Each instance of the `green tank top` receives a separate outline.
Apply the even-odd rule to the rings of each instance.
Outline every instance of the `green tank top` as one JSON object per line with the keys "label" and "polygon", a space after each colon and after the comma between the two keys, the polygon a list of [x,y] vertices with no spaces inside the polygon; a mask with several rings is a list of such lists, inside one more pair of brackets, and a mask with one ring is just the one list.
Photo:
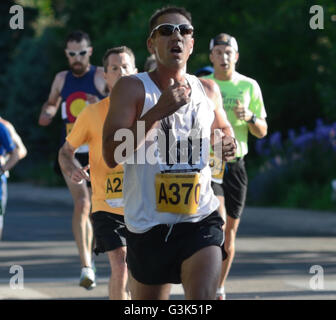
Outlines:
{"label": "green tank top", "polygon": [[250,110],[259,118],[266,118],[266,113],[260,88],[257,82],[253,79],[247,77],[236,72],[234,72],[231,80],[225,81],[219,80],[214,78],[214,74],[203,77],[214,80],[219,86],[222,95],[223,103],[223,107],[226,112],[228,119],[232,126],[237,142],[237,157],[244,157],[248,152],[248,124],[242,120],[238,120],[234,113],[233,109],[236,105],[236,100],[239,100],[245,107],[245,108]]}

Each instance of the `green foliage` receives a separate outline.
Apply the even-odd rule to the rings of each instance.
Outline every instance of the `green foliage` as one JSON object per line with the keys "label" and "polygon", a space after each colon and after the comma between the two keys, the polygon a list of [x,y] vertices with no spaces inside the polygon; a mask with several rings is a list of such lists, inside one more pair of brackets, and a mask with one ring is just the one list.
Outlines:
{"label": "green foliage", "polygon": [[7,92],[7,87],[9,86],[10,82],[6,75],[6,71],[10,64],[13,63],[12,59],[12,55],[15,51],[18,43],[26,37],[32,36],[33,30],[31,26],[31,22],[36,18],[38,14],[37,10],[32,8],[28,8],[25,12],[25,26],[24,30],[13,30],[9,28],[9,23],[11,16],[9,13],[11,7],[17,3],[11,0],[2,0],[0,3],[0,60],[0,96],[2,97],[0,100],[0,111],[3,112],[3,109],[6,102]]}
{"label": "green foliage", "polygon": [[[286,133],[289,128],[298,128],[304,124],[310,129],[314,124],[317,117],[330,122],[336,121],[336,92],[333,87],[336,80],[336,49],[334,45],[336,36],[335,22],[331,22],[331,16],[336,14],[336,6],[334,0],[324,0],[322,5],[324,9],[324,30],[311,30],[309,26],[310,15],[309,8],[316,3],[312,0],[261,0],[257,1],[243,0],[238,1],[228,0],[178,0],[171,2],[160,0],[143,1],[135,0],[124,1],[58,0],[20,0],[20,4],[24,5],[25,19],[25,30],[9,30],[7,19],[0,19],[0,108],[2,116],[12,121],[28,147],[29,156],[32,160],[29,165],[51,161],[55,158],[59,139],[60,116],[47,128],[38,127],[37,120],[41,106],[47,99],[52,80],[56,73],[67,68],[67,62],[64,56],[64,39],[69,32],[75,29],[82,29],[90,34],[94,49],[92,64],[100,65],[103,54],[109,47],[127,45],[135,51],[138,70],[142,72],[145,59],[149,54],[146,47],[146,39],[148,35],[148,21],[153,12],[160,7],[170,4],[184,7],[192,13],[195,30],[195,47],[188,64],[188,72],[192,73],[204,65],[209,65],[208,48],[210,39],[221,31],[234,35],[237,39],[240,50],[238,71],[257,80],[261,87],[268,116],[269,132],[281,131]],[[8,0],[2,0],[0,4],[1,17],[9,17],[9,7],[16,2]],[[258,162],[253,146],[256,139],[250,139],[250,158],[252,162]],[[303,183],[303,176],[295,176]]]}
{"label": "green foliage", "polygon": [[331,144],[325,143],[315,140],[302,152],[297,154],[296,158],[289,161],[282,161],[282,164],[272,165],[263,157],[264,164],[256,169],[249,171],[249,186],[247,200],[247,205],[264,206],[304,208],[326,210],[336,210],[336,203],[331,196],[332,192],[331,181],[336,178],[336,153]]}
{"label": "green foliage", "polygon": [[25,142],[28,142],[30,149],[37,150],[44,156],[54,149],[56,143],[50,143],[58,133],[56,127],[46,128],[37,127],[38,116],[42,105],[44,101],[48,97],[50,85],[53,79],[52,74],[49,73],[51,61],[48,58],[48,51],[52,48],[49,43],[54,36],[50,29],[46,31],[41,38],[24,38],[16,48],[13,58],[16,61],[7,68],[6,77],[9,80],[6,94],[7,100],[4,110],[5,117],[14,124],[18,132]]}

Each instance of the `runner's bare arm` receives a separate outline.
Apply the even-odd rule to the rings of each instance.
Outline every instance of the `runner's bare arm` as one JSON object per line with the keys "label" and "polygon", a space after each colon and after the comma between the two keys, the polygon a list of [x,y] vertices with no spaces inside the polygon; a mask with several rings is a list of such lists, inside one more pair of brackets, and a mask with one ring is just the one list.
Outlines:
{"label": "runner's bare arm", "polygon": [[260,139],[266,136],[267,134],[268,126],[265,118],[259,117],[256,118],[256,122],[254,123],[248,122],[252,117],[253,116],[253,112],[249,109],[245,109],[244,105],[237,99],[236,103],[236,107],[233,110],[237,118],[237,119],[242,120],[247,122],[250,133],[256,137]]}
{"label": "runner's bare arm", "polygon": [[61,102],[61,99],[60,94],[64,84],[65,78],[67,71],[62,71],[56,75],[54,80],[52,84],[51,90],[47,101],[43,104],[39,118],[38,123],[42,126],[46,126],[50,124],[53,118],[56,114]]}
{"label": "runner's bare arm", "polygon": [[3,170],[1,171],[6,171],[12,169],[17,163],[20,159],[19,154],[17,146],[15,149],[7,154],[9,156],[5,158],[7,159],[6,160],[5,164],[3,164],[1,168]]}
{"label": "runner's bare arm", "polygon": [[94,83],[97,90],[104,96],[106,96],[108,92],[108,91],[105,79],[104,78],[104,71],[103,67],[97,67],[94,79]]}
{"label": "runner's bare arm", "polygon": [[[103,156],[106,163],[109,167],[114,167],[118,164],[115,158],[115,150],[122,141],[115,141],[115,133],[120,129],[127,129],[131,130],[135,141],[136,141],[136,130],[135,130],[136,121],[139,117],[139,111],[144,101],[144,88],[140,80],[132,77],[122,77],[115,85],[110,95],[110,104],[108,113],[104,123],[103,132]],[[133,150],[135,150],[136,146],[132,146]]]}
{"label": "runner's bare arm", "polygon": [[265,137],[267,135],[268,127],[267,123],[265,118],[257,118],[255,123],[248,123],[249,130],[251,134],[260,139]]}
{"label": "runner's bare arm", "polygon": [[67,140],[60,149],[59,151],[58,158],[59,163],[62,170],[66,175],[70,177],[71,181],[75,183],[80,183],[85,179],[89,181],[90,180],[87,171],[89,167],[88,165],[82,168],[82,167],[75,157],[75,148],[71,146],[69,142]]}
{"label": "runner's bare arm", "polygon": [[[131,76],[127,77],[123,77],[117,82],[112,91],[110,97],[110,107],[104,124],[103,135],[103,156],[105,161],[109,167],[115,167],[121,161],[117,161],[118,156],[115,152],[116,148],[124,141],[115,141],[115,133],[120,129],[129,129],[134,141],[131,147],[133,152],[137,150],[144,142],[149,130],[155,126],[156,122],[173,113],[179,108],[184,105],[189,101],[189,96],[190,88],[180,83],[172,81],[170,85],[163,91],[156,105],[148,111],[145,115],[140,118],[145,97],[144,87],[141,81],[134,77]],[[145,128],[145,135],[142,137],[138,137],[137,132],[137,120],[144,122]]]}
{"label": "runner's bare arm", "polygon": [[234,133],[231,125],[227,118],[226,114],[222,106],[222,99],[220,91],[218,86],[215,82],[210,79],[205,79],[201,78],[200,80],[202,83],[207,95],[212,101],[214,104],[215,108],[214,113],[215,111],[215,117],[214,121],[212,125],[212,131],[215,129],[221,129],[225,135],[233,136],[234,138]]}
{"label": "runner's bare arm", "polygon": [[222,99],[220,91],[218,86],[215,82],[210,79],[205,79],[201,78],[200,80],[202,83],[208,97],[213,102],[215,107],[214,111],[215,117],[212,125],[211,132],[211,142],[214,147],[214,143],[218,143],[219,136],[215,135],[215,131],[219,129],[224,135],[221,138],[222,147],[224,160],[229,160],[235,156],[236,150],[236,144],[232,127],[230,123],[227,118],[226,114],[222,106]]}
{"label": "runner's bare arm", "polygon": [[4,120],[5,121],[4,123],[10,133],[11,137],[17,148],[18,156],[19,156],[19,160],[23,159],[27,154],[27,150],[21,139],[21,138],[16,131],[13,125],[8,121]]}

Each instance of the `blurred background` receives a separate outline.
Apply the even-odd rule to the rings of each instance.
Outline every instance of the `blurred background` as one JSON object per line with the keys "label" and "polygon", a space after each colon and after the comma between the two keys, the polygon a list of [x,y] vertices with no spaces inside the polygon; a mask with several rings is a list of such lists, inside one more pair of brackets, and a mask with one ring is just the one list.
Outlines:
{"label": "blurred background", "polygon": [[[336,4],[334,0],[315,1],[293,0],[241,0],[237,1],[231,0],[178,0],[169,3],[184,7],[192,13],[195,30],[195,48],[188,65],[188,72],[193,73],[200,68],[210,64],[208,57],[209,40],[221,31],[236,36],[241,53],[237,71],[257,80],[261,88],[268,116],[269,133],[265,139],[257,140],[249,136],[249,154],[246,160],[249,177],[248,206],[264,206],[302,208],[334,211],[336,207],[336,185],[333,193],[332,183],[336,178],[336,45]],[[65,184],[53,171],[53,164],[57,151],[61,118],[60,113],[49,127],[40,127],[37,123],[41,108],[48,96],[52,81],[57,72],[68,69],[67,61],[64,55],[65,37],[71,30],[80,29],[90,34],[94,50],[91,62],[96,65],[102,65],[101,60],[106,49],[114,46],[127,45],[135,51],[137,68],[142,71],[147,56],[146,41],[148,34],[148,21],[153,11],[169,2],[163,1],[130,0],[126,1],[56,0],[24,0],[20,1],[0,0],[0,115],[12,122],[28,149],[28,155],[11,173],[11,181],[23,181],[41,185],[54,186]],[[14,3],[24,7],[24,30],[9,29],[9,9]],[[309,12],[310,7],[317,4],[323,7],[324,29],[311,30],[309,22],[314,15]]]}

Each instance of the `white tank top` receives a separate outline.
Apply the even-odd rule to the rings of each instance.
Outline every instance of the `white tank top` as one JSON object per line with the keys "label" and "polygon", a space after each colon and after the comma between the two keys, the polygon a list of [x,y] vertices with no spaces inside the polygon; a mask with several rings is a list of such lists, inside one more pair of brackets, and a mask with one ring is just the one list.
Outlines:
{"label": "white tank top", "polygon": [[[186,78],[191,88],[191,101],[177,110],[174,114],[158,122],[155,132],[165,135],[170,128],[171,147],[180,141],[180,146],[189,147],[188,140],[191,132],[199,134],[198,146],[195,151],[199,154],[193,153],[192,161],[179,162],[176,154],[184,151],[175,153],[175,161],[167,161],[161,146],[150,133],[146,138],[146,142],[134,153],[135,163],[137,163],[137,155],[151,151],[156,161],[149,161],[147,156],[145,164],[130,164],[126,162],[124,166],[124,181],[123,192],[125,203],[125,222],[128,229],[135,233],[142,233],[159,224],[173,225],[182,222],[196,222],[203,219],[218,208],[219,202],[211,189],[211,171],[209,165],[209,154],[211,126],[214,119],[214,107],[212,102],[207,96],[201,83],[197,77],[186,74]],[[177,172],[200,172],[200,192],[198,208],[196,214],[190,215],[156,211],[155,180],[156,173]],[[141,116],[147,113],[159,100],[161,92],[146,72],[134,75],[143,82],[145,93],[145,100]]]}

